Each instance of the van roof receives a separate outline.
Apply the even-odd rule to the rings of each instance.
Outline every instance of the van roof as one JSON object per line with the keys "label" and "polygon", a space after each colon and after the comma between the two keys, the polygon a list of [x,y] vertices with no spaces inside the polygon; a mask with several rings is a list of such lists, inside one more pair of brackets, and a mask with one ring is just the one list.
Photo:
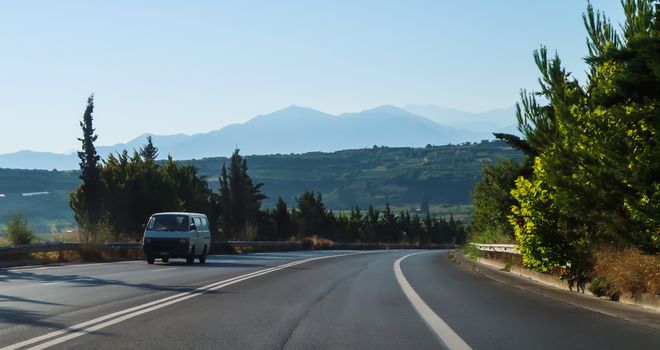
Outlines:
{"label": "van roof", "polygon": [[160,213],[155,213],[151,216],[160,215],[181,215],[192,216],[196,215],[201,216],[206,216],[205,214],[189,212],[158,212]]}

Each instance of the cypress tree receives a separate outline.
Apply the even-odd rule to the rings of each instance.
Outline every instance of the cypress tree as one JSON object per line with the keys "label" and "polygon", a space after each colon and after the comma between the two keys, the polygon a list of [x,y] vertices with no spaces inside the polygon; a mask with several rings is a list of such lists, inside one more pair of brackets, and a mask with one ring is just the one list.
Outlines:
{"label": "cypress tree", "polygon": [[80,126],[83,132],[83,137],[78,139],[82,145],[82,150],[77,152],[80,162],[81,175],[79,177],[82,181],[82,183],[75,192],[72,193],[70,199],[70,205],[74,212],[75,219],[84,231],[93,230],[93,227],[99,223],[103,214],[103,188],[100,173],[99,163],[100,159],[94,144],[98,137],[93,126],[94,94],[88,97],[87,106],[82,120]]}

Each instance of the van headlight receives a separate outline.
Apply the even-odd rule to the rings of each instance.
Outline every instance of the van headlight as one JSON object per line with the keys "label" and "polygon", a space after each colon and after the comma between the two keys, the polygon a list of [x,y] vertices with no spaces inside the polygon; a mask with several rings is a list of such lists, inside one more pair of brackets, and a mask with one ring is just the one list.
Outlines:
{"label": "van headlight", "polygon": [[189,242],[190,241],[186,238],[181,238],[179,242],[181,244],[188,244]]}

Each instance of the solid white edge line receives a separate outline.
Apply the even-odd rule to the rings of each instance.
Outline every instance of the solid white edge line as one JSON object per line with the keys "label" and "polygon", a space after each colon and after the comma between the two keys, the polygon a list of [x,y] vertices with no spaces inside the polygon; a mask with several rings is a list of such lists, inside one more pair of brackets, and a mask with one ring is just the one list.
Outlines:
{"label": "solid white edge line", "polygon": [[401,262],[408,257],[427,252],[417,252],[402,257],[395,261],[393,266],[396,279],[404,293],[416,311],[424,321],[440,342],[444,344],[449,350],[471,350],[471,347],[446,324],[421,298],[411,286],[403,274],[401,268]]}
{"label": "solid white edge line", "polygon": [[149,312],[201,295],[206,292],[216,290],[240,282],[263,275],[297,265],[309,262],[323,259],[376,252],[378,251],[371,251],[369,252],[359,252],[344,254],[329,255],[300,260],[260,270],[223,280],[201,287],[189,292],[185,292],[144,304],[96,318],[91,320],[56,331],[49,333],[1,348],[0,350],[13,350],[18,349],[53,338],[57,338],[30,348],[31,349],[43,349],[115,324],[142,314]]}

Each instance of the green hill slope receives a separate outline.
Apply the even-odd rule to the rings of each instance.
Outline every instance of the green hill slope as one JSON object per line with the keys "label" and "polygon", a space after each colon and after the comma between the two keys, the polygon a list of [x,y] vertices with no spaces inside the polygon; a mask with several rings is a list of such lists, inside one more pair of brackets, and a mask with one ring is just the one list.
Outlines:
{"label": "green hill slope", "polygon": [[[433,213],[442,213],[442,207],[470,204],[470,192],[480,177],[483,164],[504,157],[520,159],[521,155],[502,142],[497,141],[463,145],[429,146],[422,148],[402,148],[376,147],[368,149],[347,150],[330,153],[313,152],[304,154],[248,156],[249,173],[255,181],[264,183],[263,191],[269,198],[263,204],[271,208],[280,195],[290,204],[294,204],[295,197],[307,189],[323,193],[327,207],[336,211],[350,209],[354,204],[364,208],[371,204],[379,208],[389,201],[396,208],[417,209],[427,200]],[[68,195],[78,184],[77,172],[44,171],[0,169],[0,194],[5,194],[5,198],[0,198],[0,218],[12,213],[24,213],[39,232],[47,230],[52,223],[72,222],[72,215],[68,205]],[[217,188],[220,168],[227,159],[221,157],[184,161],[197,167],[202,175],[206,176],[212,187]],[[39,197],[22,197],[19,193],[49,191],[50,195]]]}

